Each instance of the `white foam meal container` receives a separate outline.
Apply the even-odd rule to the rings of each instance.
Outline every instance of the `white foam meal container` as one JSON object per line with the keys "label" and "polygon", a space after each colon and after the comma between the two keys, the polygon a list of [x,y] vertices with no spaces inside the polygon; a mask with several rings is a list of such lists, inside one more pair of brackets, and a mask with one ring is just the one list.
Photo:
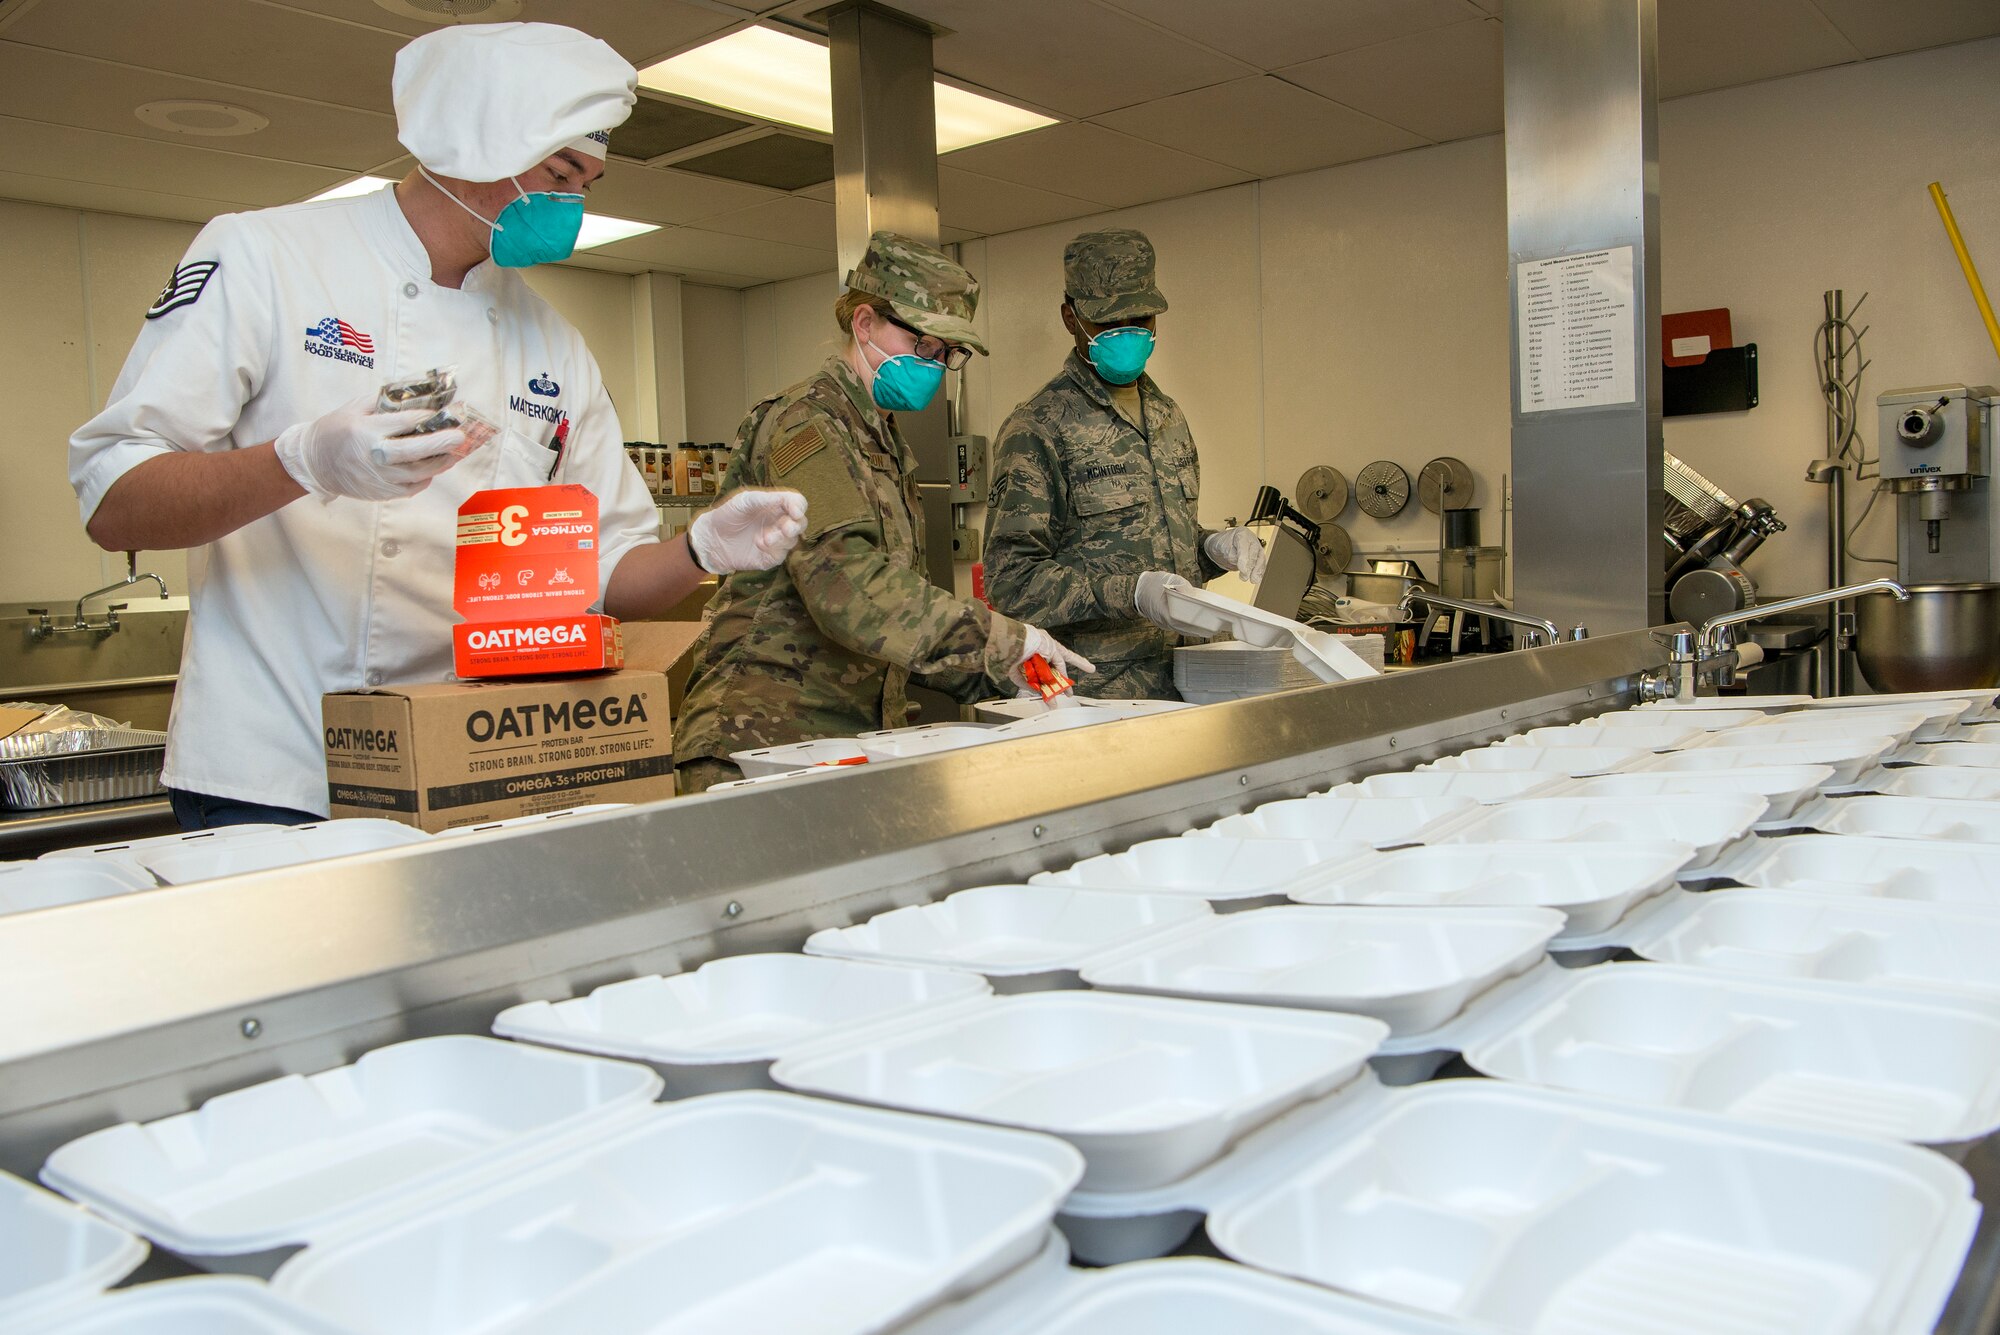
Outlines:
{"label": "white foam meal container", "polygon": [[1641,800],[1613,797],[1537,797],[1477,809],[1455,821],[1426,832],[1428,843],[1471,843],[1528,842],[1546,844],[1586,842],[1686,844],[1694,849],[1694,864],[1701,865],[1750,833],[1752,826],[1764,817],[1768,804],[1760,795],[1654,795]]}
{"label": "white foam meal container", "polygon": [[493,821],[457,826],[434,834],[432,838],[453,838],[494,833],[525,828],[541,828],[555,822],[627,808],[633,804],[618,802],[586,804],[561,810],[506,818]]}
{"label": "white foam meal container", "polygon": [[1003,729],[981,724],[938,724],[864,735],[856,739],[862,753],[873,762],[936,754],[1007,740],[1010,735]]}
{"label": "white foam meal container", "polygon": [[1862,779],[1867,792],[1884,795],[1917,798],[1944,798],[1980,801],[2000,801],[2000,770],[1982,768],[1924,764],[1890,768],[1881,768]]}
{"label": "white foam meal container", "polygon": [[915,1325],[906,1335],[1169,1335],[1460,1335],[1471,1328],[1412,1312],[1391,1309],[1319,1287],[1218,1260],[1188,1257],[1140,1261],[1104,1269],[1043,1268],[998,1282],[982,1306],[954,1316],[950,1323]]}
{"label": "white foam meal container", "polygon": [[132,859],[163,883],[179,884],[260,871],[428,842],[432,836],[414,828],[380,818],[351,818],[274,829],[213,841],[184,838],[174,844],[132,850]]}
{"label": "white foam meal container", "polygon": [[1739,889],[1716,893],[1686,895],[1643,921],[1626,944],[1639,955],[1655,961],[1781,979],[1804,979],[1911,990],[1933,989],[2000,1003],[2000,915],[1958,911],[1947,905],[1908,903],[1885,899],[1830,896],[1810,891]]}
{"label": "white foam meal container", "polygon": [[350,1329],[378,1335],[501,1335],[683,1335],[755,1331],[868,1332],[888,1330],[1028,1263],[1042,1245],[1052,1213],[1082,1172],[1077,1151],[1049,1137],[838,1105],[763,1090],[708,1095],[642,1111],[567,1152],[487,1177],[472,1190],[302,1254],[285,1264],[273,1282],[278,1292]]}
{"label": "white foam meal container", "polygon": [[1936,765],[1990,769],[2000,769],[2000,743],[1984,743],[1972,741],[1956,741],[1939,743],[1919,743],[1903,748],[1886,758],[1887,763],[1898,765]]}
{"label": "white foam meal container", "polygon": [[1670,888],[1694,851],[1686,844],[1665,843],[1583,843],[1559,847],[1513,844],[1436,845],[1372,853],[1331,870],[1291,893],[1301,903],[1343,905],[1546,907],[1564,913],[1563,937],[1587,936],[1609,928],[1640,902]]}
{"label": "white foam meal container", "polygon": [[0,915],[78,903],[154,888],[158,883],[139,867],[117,862],[68,859],[0,863]]}
{"label": "white foam meal container", "polygon": [[1773,716],[1763,709],[1728,699],[1713,698],[1699,702],[1706,707],[1664,710],[1656,706],[1643,706],[1600,714],[1585,721],[1591,724],[1608,728],[1625,726],[1648,727],[1670,726],[1703,732],[1720,730],[1765,721]]}
{"label": "white foam meal container", "polygon": [[2000,913],[2000,849],[1985,845],[1864,836],[1805,834],[1772,839],[1757,839],[1733,851],[1707,871],[1709,875],[1754,887],[1804,889],[1823,894],[1872,896],[1951,905],[1958,910]]}
{"label": "white foam meal container", "polygon": [[1734,1335],[1914,1335],[1930,1331],[1949,1295],[1980,1214],[1965,1173],[1942,1155],[1890,1141],[1777,1127],[1674,1109],[1657,1109],[1498,1081],[1452,1080],[1358,1098],[1289,1156],[1263,1166],[1263,1179],[1211,1208],[1207,1233],[1220,1250],[1238,1261],[1392,1304],[1544,1335],[1615,1331],[1730,1332]]}
{"label": "white foam meal container", "polygon": [[1888,989],[1864,990],[1823,982],[1745,978],[1663,964],[1626,964],[1575,971],[1568,988],[1508,1029],[1465,1048],[1465,1061],[1489,1076],[1660,1106],[1701,1110],[1783,1126],[1874,1135],[1937,1146],[1968,1142],[2000,1129],[2000,1003],[1935,993],[1914,998]]}
{"label": "white foam meal container", "polygon": [[1919,714],[1903,713],[1891,716],[1872,714],[1856,718],[1850,713],[1821,713],[1802,719],[1784,716],[1761,723],[1709,733],[1704,748],[1752,748],[1796,742],[1857,742],[1873,746],[1880,757],[1910,742],[1913,734],[1924,720]]}
{"label": "white foam meal container", "polygon": [[1864,721],[1889,720],[1900,729],[1901,721],[1913,715],[1919,720],[1911,735],[1911,740],[1933,743],[1962,735],[1961,720],[1973,711],[1973,702],[1963,699],[1916,701],[1879,705],[1867,704],[1864,699],[1838,710],[1803,710],[1771,721],[1805,724],[1834,720],[1860,727]]}
{"label": "white foam meal container", "polygon": [[1331,798],[1468,798],[1479,803],[1492,803],[1551,791],[1565,781],[1564,776],[1528,771],[1456,771],[1425,769],[1399,773],[1385,773],[1338,785],[1317,796]]}
{"label": "white foam meal container", "polygon": [[1188,834],[1199,837],[1309,840],[1326,849],[1345,843],[1360,851],[1377,846],[1422,841],[1426,831],[1441,827],[1445,821],[1474,809],[1476,804],[1468,797],[1333,797],[1324,795],[1267,802],[1247,812],[1230,816]]}
{"label": "white foam meal container", "polygon": [[1336,635],[1313,630],[1297,622],[1218,593],[1189,585],[1166,589],[1167,614],[1190,635],[1226,635],[1254,647],[1289,647],[1296,661],[1324,683],[1377,675],[1379,670],[1366,663]]}
{"label": "white foam meal container", "polygon": [[1105,958],[1083,969],[1082,979],[1094,988],[1218,1001],[1338,1011],[1380,1019],[1396,1037],[1435,1029],[1500,980],[1528,969],[1544,956],[1546,944],[1563,928],[1563,915],[1548,909],[1298,907],[1269,908],[1207,918],[1180,931]]}
{"label": "white foam meal container", "polygon": [[1944,701],[1963,700],[1970,706],[1959,720],[1965,723],[2000,721],[2000,692],[1992,688],[1969,689],[1860,695],[1800,700],[1800,707],[1806,709],[1880,708]]}
{"label": "white foam meal container", "polygon": [[148,1248],[139,1238],[75,1204],[0,1171],[0,1328],[8,1329],[35,1314],[65,1307],[121,1280],[144,1260]]}
{"label": "white foam meal container", "polygon": [[1257,839],[1213,835],[1147,840],[1118,853],[1088,857],[1063,870],[1038,873],[1029,878],[1031,883],[1188,898],[1221,905],[1283,900],[1289,886],[1312,870],[1344,861],[1357,854],[1356,845],[1349,841]]}
{"label": "white foam meal container", "polygon": [[1438,759],[1418,767],[1419,772],[1441,771],[1494,772],[1527,771],[1569,777],[1595,775],[1633,768],[1655,757],[1644,748],[1628,746],[1552,747],[1523,746],[1497,743]]}
{"label": "white foam meal container", "polygon": [[1825,766],[1834,769],[1833,785],[1851,785],[1863,774],[1873,769],[1882,754],[1879,738],[1775,742],[1750,749],[1708,746],[1643,758],[1629,768],[1632,772],[1707,773],[1732,771],[1752,767],[1763,768],[1808,765]]}
{"label": "white foam meal container", "polygon": [[1110,721],[1117,718],[1153,715],[1187,709],[1189,705],[1181,701],[1133,699],[1102,699],[1072,694],[1069,705],[1053,708],[1039,698],[993,699],[975,705],[975,713],[983,718],[1001,723],[1048,718],[1063,714],[1096,714],[1104,716],[1093,721]]}
{"label": "white foam meal container", "polygon": [[18,1326],[6,1324],[7,1335],[354,1335],[349,1328],[336,1325],[282,1297],[260,1281],[238,1276],[202,1276],[163,1280],[96,1295]]}
{"label": "white foam meal container", "polygon": [[1813,829],[1827,834],[1881,837],[2000,845],[2000,802],[1934,797],[1911,797],[1888,795],[1825,797],[1803,807],[1784,822],[1788,827]]}
{"label": "white foam meal container", "polygon": [[323,1239],[424,1192],[496,1165],[523,1150],[546,1148],[655,1098],[662,1082],[647,1068],[486,1038],[454,1035],[408,1041],[372,1051],[351,1064],[309,1076],[287,1076],[217,1096],[195,1110],[142,1125],[128,1122],[86,1135],[55,1150],[41,1170],[45,1183],[180,1254],[226,1269],[263,1270],[266,1261],[228,1262]]}
{"label": "white foam meal container", "polygon": [[580,998],[522,1003],[502,1011],[492,1024],[499,1036],[650,1064],[663,1076],[669,1096],[769,1086],[768,1068],[777,1058],[834,1034],[849,1033],[990,994],[990,987],[980,975],[952,970],[922,969],[789,953],[762,953],[717,958],[691,972],[665,977],[653,975],[605,985]]}
{"label": "white foam meal container", "polygon": [[893,909],[852,927],[823,929],[810,935],[803,949],[811,955],[938,969],[968,970],[987,976],[1003,992],[1077,985],[1076,971],[1107,951],[1141,941],[1212,913],[1206,902],[1195,898],[1108,893],[1055,885],[1001,885],[964,889],[936,902]]}
{"label": "white foam meal container", "polygon": [[1656,752],[1680,749],[1700,744],[1708,734],[1703,728],[1656,720],[1645,720],[1642,724],[1624,723],[1613,724],[1594,719],[1581,723],[1533,728],[1505,738],[1501,745],[1573,748],[1629,748]]}
{"label": "white foam meal container", "polygon": [[729,757],[739,768],[746,779],[773,776],[819,766],[836,766],[864,760],[866,756],[859,741],[851,738],[828,738],[732,752]]}
{"label": "white foam meal container", "polygon": [[911,1023],[861,1041],[788,1057],[771,1068],[778,1084],[807,1093],[1040,1131],[1067,1139],[1085,1156],[1084,1186],[1094,1190],[1137,1190],[1176,1181],[1217,1157],[1235,1138],[1300,1103],[1318,1097],[1353,1079],[1388,1032],[1379,1020],[1338,1014],[1091,992],[1053,992],[996,998],[927,1023]]}
{"label": "white foam meal container", "polygon": [[1678,772],[1642,771],[1573,779],[1533,796],[1623,799],[1637,801],[1672,795],[1742,795],[1762,798],[1767,804],[1766,819],[1787,817],[1834,779],[1832,767],[1807,765],[1733,769],[1718,772]]}

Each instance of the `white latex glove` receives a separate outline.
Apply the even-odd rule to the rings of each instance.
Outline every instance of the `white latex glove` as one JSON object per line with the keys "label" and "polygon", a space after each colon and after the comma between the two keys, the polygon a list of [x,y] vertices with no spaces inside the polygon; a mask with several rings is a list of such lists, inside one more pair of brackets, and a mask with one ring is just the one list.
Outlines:
{"label": "white latex glove", "polygon": [[1166,601],[1168,592],[1175,589],[1188,589],[1194,587],[1186,579],[1172,572],[1153,570],[1139,574],[1135,588],[1135,606],[1139,614],[1153,624],[1169,631],[1178,633],[1182,630],[1171,618]]}
{"label": "white latex glove", "polygon": [[1034,691],[1025,678],[1025,665],[1030,658],[1038,654],[1045,658],[1059,674],[1073,678],[1079,673],[1096,673],[1094,665],[1061,644],[1040,627],[1026,626],[1026,637],[1023,651],[1010,675],[1014,684],[1023,691]]}
{"label": "white latex glove", "polygon": [[372,391],[316,419],[287,428],[273,442],[282,467],[300,485],[326,502],[338,496],[367,501],[388,501],[415,495],[429,485],[432,478],[457,463],[461,455],[453,453],[466,439],[463,431],[456,428],[400,439],[391,439],[432,415],[424,409],[379,413],[371,411],[377,395]]}
{"label": "white latex glove", "polygon": [[715,574],[768,570],[780,564],[796,545],[805,527],[807,500],[797,491],[746,488],[731,492],[694,519],[688,530],[689,546],[700,567]]}
{"label": "white latex glove", "polygon": [[1253,584],[1260,582],[1266,563],[1266,553],[1262,543],[1249,528],[1238,526],[1210,534],[1203,544],[1206,554],[1225,569],[1238,572],[1245,580]]}

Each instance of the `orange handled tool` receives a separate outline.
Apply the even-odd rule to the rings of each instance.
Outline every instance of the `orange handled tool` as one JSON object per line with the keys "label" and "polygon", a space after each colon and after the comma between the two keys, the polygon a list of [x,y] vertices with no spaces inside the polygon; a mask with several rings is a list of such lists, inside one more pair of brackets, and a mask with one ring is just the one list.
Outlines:
{"label": "orange handled tool", "polygon": [[1057,696],[1072,692],[1075,682],[1069,677],[1057,671],[1042,654],[1028,656],[1023,666],[1023,675],[1027,683],[1038,691],[1045,703],[1052,704]]}

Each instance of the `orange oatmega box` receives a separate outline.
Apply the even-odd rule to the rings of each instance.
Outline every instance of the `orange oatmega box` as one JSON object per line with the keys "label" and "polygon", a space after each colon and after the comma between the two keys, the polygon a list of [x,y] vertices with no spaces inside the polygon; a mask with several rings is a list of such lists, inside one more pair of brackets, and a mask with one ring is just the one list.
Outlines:
{"label": "orange oatmega box", "polygon": [[588,610],[598,601],[598,505],[594,494],[580,485],[483,490],[470,497],[459,510],[455,551],[454,608],[465,620],[453,628],[454,674],[465,680],[616,669],[624,663],[622,638],[617,620]]}
{"label": "orange oatmega box", "polygon": [[647,670],[537,680],[414,684],[326,694],[322,701],[331,815],[385,817],[431,831],[603,802],[641,803],[674,795],[669,694],[665,675]]}

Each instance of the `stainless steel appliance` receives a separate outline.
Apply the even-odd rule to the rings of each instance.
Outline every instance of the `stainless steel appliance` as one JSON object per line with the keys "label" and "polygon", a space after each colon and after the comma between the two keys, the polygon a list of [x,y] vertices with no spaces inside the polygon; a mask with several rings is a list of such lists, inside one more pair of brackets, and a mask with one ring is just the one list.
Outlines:
{"label": "stainless steel appliance", "polygon": [[1967,688],[2000,684],[2000,524],[1992,474],[2000,415],[2000,396],[1993,387],[1951,383],[1892,390],[1878,396],[1879,491],[1895,498],[1898,580],[1910,590],[1910,600],[1892,604],[1878,600],[1856,607],[1855,659],[1868,683],[1879,691]]}

